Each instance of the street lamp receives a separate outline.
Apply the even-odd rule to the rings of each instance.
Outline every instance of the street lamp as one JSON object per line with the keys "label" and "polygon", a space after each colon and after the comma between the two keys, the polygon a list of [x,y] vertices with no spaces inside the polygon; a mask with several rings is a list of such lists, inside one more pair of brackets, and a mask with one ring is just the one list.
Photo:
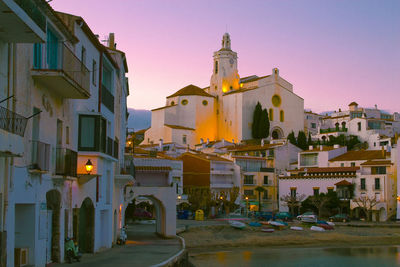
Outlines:
{"label": "street lamp", "polygon": [[182,197],[183,196],[179,195],[177,196],[178,200],[181,200]]}
{"label": "street lamp", "polygon": [[245,197],[246,201],[246,217],[248,217],[248,196]]}
{"label": "street lamp", "polygon": [[86,164],[85,163],[85,168],[87,173],[90,174],[93,169],[93,165],[90,159],[89,158]]}

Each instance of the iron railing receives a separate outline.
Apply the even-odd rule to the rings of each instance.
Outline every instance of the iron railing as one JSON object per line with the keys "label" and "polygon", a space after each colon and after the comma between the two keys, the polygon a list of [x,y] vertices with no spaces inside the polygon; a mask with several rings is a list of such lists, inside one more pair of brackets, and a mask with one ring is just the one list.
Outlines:
{"label": "iron railing", "polygon": [[56,175],[60,175],[67,176],[76,177],[77,175],[77,152],[74,151],[66,148],[57,148],[56,151],[56,169],[55,171]]}
{"label": "iron railing", "polygon": [[103,85],[102,84],[101,97],[101,103],[105,105],[113,114],[114,112],[114,97],[110,91]]}
{"label": "iron railing", "polygon": [[31,140],[32,146],[32,152],[31,169],[43,171],[49,171],[50,150],[50,145],[39,141],[35,141]]}
{"label": "iron railing", "polygon": [[15,0],[15,1],[25,12],[39,27],[39,28],[45,32],[46,32],[46,19],[45,17],[37,6],[38,5],[31,0]]}
{"label": "iron railing", "polygon": [[19,135],[23,137],[27,123],[27,118],[24,117],[6,108],[0,106],[0,128],[11,133]]}

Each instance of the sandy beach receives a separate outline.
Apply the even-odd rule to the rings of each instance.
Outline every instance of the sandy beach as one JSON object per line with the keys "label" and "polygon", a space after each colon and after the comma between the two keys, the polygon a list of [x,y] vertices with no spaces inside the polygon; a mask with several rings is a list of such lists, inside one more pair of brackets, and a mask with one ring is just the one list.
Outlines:
{"label": "sandy beach", "polygon": [[287,228],[283,230],[279,230],[272,233],[265,233],[260,231],[260,227],[247,227],[242,230],[235,229],[228,225],[214,225],[210,226],[201,226],[190,228],[180,234],[185,240],[187,248],[191,251],[207,249],[212,249],[242,247],[274,247],[279,246],[292,247],[316,246],[320,247],[339,246],[398,245],[400,244],[400,227],[360,227],[336,226],[334,230],[322,232],[316,232],[306,228],[302,231],[294,231]]}

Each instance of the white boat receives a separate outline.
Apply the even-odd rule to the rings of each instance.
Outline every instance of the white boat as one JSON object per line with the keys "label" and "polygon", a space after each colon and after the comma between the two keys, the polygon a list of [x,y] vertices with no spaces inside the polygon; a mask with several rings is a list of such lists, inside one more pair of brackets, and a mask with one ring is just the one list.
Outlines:
{"label": "white boat", "polygon": [[328,221],[327,224],[331,226],[335,226],[336,225],[332,222]]}
{"label": "white boat", "polygon": [[242,229],[246,227],[246,224],[243,223],[238,221],[229,221],[230,226],[232,226],[234,228],[238,229]]}
{"label": "white boat", "polygon": [[295,226],[291,226],[290,229],[292,230],[299,231],[303,231],[303,228],[301,227]]}
{"label": "white boat", "polygon": [[275,226],[282,227],[287,226],[285,224],[280,222],[274,221],[270,221],[269,224]]}
{"label": "white boat", "polygon": [[323,232],[326,230],[324,228],[316,226],[311,226],[310,230],[315,231]]}
{"label": "white boat", "polygon": [[271,233],[275,231],[274,229],[270,228],[262,228],[261,231],[264,232]]}

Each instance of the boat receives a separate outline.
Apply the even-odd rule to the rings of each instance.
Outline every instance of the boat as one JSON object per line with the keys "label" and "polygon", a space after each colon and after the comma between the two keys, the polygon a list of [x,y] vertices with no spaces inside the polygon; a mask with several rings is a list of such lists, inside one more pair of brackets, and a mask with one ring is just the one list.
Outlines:
{"label": "boat", "polygon": [[336,225],[332,222],[329,222],[328,220],[327,224],[331,226],[335,226]]}
{"label": "boat", "polygon": [[238,221],[229,221],[230,226],[232,226],[234,228],[238,229],[242,229],[246,227],[246,224],[243,223]]}
{"label": "boat", "polygon": [[318,224],[318,226],[326,230],[334,230],[334,227],[330,225],[326,224]]}
{"label": "boat", "polygon": [[263,225],[269,225],[269,222],[267,221],[260,221],[259,223]]}
{"label": "boat", "polygon": [[323,232],[326,230],[324,228],[317,226],[311,226],[310,230],[315,231]]}
{"label": "boat", "polygon": [[262,228],[261,230],[262,232],[271,233],[275,231],[273,228]]}
{"label": "boat", "polygon": [[303,231],[303,228],[301,227],[295,226],[291,226],[290,229],[292,230],[299,231]]}
{"label": "boat", "polygon": [[249,226],[256,227],[260,227],[262,224],[258,222],[251,222],[250,221]]}
{"label": "boat", "polygon": [[274,221],[270,221],[269,224],[273,226],[282,227],[287,226],[282,222]]}

